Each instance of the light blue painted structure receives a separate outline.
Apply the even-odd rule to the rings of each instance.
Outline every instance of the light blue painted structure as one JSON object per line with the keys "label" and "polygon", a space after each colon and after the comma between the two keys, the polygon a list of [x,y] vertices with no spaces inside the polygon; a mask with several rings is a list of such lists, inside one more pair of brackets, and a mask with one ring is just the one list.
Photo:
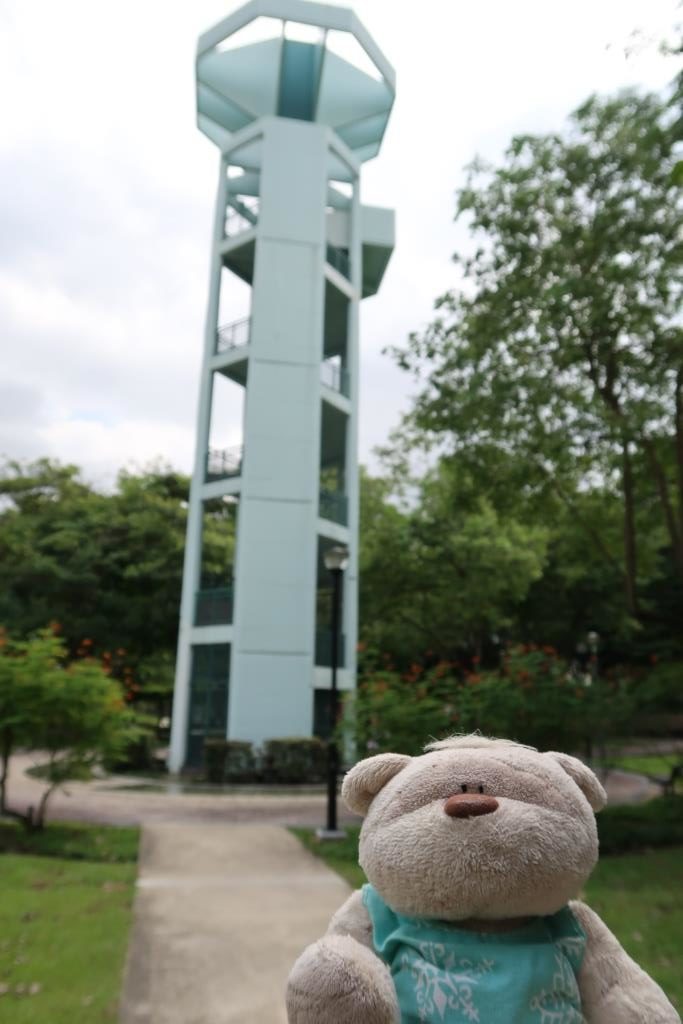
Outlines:
{"label": "light blue painted structure", "polygon": [[[354,687],[357,628],[358,526],[358,311],[361,298],[376,293],[394,244],[394,212],[360,204],[360,164],[378,153],[394,97],[394,71],[351,10],[298,0],[252,0],[200,37],[197,56],[197,125],[221,150],[194,467],[189,507],[169,767],[175,771],[198,759],[205,734],[259,742],[270,737],[309,736],[322,720],[330,685],[329,628],[322,597],[329,582],[321,562],[325,547],[344,542],[351,552],[344,580],[341,689]],[[202,575],[202,521],[207,501],[237,501],[236,555],[224,578],[206,587]],[[219,373],[246,388],[243,445],[238,451],[209,450],[213,378]],[[251,315],[235,324],[219,325],[220,292],[226,269],[251,285]]]}

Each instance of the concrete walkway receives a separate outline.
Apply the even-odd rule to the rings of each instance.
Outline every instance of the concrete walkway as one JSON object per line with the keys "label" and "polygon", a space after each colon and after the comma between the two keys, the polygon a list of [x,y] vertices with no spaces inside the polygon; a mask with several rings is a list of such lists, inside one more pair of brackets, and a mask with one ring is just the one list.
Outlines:
{"label": "concrete walkway", "polygon": [[300,952],[325,931],[328,921],[350,891],[345,883],[308,852],[283,828],[267,825],[154,824],[144,827],[133,931],[129,948],[119,1024],[286,1024],[284,991],[287,975]]}

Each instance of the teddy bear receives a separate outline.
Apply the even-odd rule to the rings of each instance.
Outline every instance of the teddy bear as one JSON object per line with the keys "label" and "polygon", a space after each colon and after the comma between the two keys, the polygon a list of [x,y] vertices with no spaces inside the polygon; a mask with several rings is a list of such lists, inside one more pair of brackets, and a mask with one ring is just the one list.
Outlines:
{"label": "teddy bear", "polygon": [[598,839],[594,813],[606,805],[606,793],[594,773],[578,758],[562,753],[544,752],[510,741],[474,735],[454,737],[429,744],[419,757],[387,752],[359,761],[344,778],[341,796],[349,809],[363,816],[358,859],[370,883],[354,893],[334,915],[325,936],[304,951],[292,969],[286,992],[289,1024],[662,1024],[682,1024],[679,1016],[658,985],[629,957],[597,914],[576,898],[598,859]]}

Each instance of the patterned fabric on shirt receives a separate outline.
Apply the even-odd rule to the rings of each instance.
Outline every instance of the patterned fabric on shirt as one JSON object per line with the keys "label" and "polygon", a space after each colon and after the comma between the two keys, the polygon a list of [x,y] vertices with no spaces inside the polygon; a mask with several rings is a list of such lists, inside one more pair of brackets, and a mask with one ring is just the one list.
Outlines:
{"label": "patterned fabric on shirt", "polygon": [[371,918],[375,950],[391,970],[401,1010],[401,1024],[579,1024],[583,1024],[577,976],[585,950],[585,933],[568,906],[551,916],[537,918],[514,931],[502,933],[479,933],[457,928],[457,924],[406,917],[391,910],[371,885],[365,885],[362,890],[363,902]]}

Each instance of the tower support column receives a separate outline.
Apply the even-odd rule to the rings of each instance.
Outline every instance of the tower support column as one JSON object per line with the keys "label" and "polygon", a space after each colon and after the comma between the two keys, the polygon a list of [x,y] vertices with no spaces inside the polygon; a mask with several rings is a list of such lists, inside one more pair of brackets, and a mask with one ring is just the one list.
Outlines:
{"label": "tower support column", "polygon": [[220,247],[224,234],[227,194],[227,163],[222,154],[219,161],[219,177],[215,204],[209,277],[209,289],[204,336],[204,347],[198,400],[197,429],[193,473],[190,490],[177,649],[172,721],[168,766],[170,771],[177,772],[184,766],[186,758],[192,660],[191,634],[194,626],[196,593],[200,585],[203,516],[202,497],[211,418],[212,384],[211,360],[215,350],[220,298],[221,274],[222,269]]}
{"label": "tower support column", "polygon": [[235,572],[236,601],[231,666],[228,729],[231,738],[258,741],[276,736],[307,735],[312,731],[316,577],[316,547],[320,470],[320,372],[323,338],[326,189],[329,132],[325,126],[282,118],[263,119],[263,158],[252,298],[252,320],[244,453]]}

